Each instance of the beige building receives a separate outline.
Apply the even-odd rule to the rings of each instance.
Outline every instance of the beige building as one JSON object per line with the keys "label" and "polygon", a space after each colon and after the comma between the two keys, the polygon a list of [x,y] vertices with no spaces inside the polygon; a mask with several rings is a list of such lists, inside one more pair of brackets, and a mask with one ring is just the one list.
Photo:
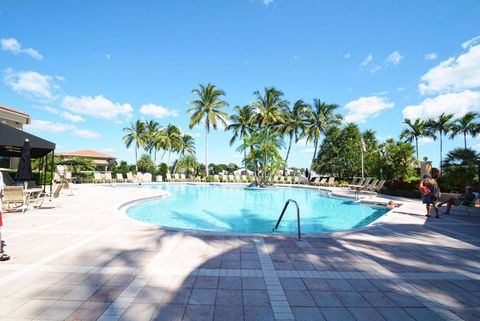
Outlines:
{"label": "beige building", "polygon": [[59,156],[65,160],[70,160],[77,157],[87,158],[92,160],[98,169],[106,170],[109,165],[112,161],[116,161],[116,157],[100,152],[93,150],[79,150],[81,151],[65,152],[60,152],[55,155]]}
{"label": "beige building", "polygon": [[[0,105],[0,122],[13,127],[22,131],[25,124],[30,124],[31,120],[29,115],[21,111],[2,105]],[[0,168],[15,169],[18,165],[18,158],[14,157],[6,157],[0,156]]]}

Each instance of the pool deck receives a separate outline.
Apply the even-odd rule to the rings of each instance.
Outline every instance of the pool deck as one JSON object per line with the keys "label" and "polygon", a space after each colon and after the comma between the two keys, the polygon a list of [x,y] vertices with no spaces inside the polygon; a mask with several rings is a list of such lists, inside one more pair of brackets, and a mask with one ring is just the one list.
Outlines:
{"label": "pool deck", "polygon": [[[2,235],[7,244],[6,251],[11,257],[10,261],[0,262],[0,320],[109,320],[190,320],[194,321],[267,320],[368,320],[480,320],[480,216],[444,215],[439,219],[424,217],[424,207],[419,201],[401,200],[403,205],[383,217],[370,227],[354,231],[311,235],[298,242],[294,236],[268,235],[231,235],[219,233],[198,233],[157,227],[134,221],[118,212],[118,207],[129,200],[159,196],[163,191],[147,189],[119,189],[90,185],[79,185],[73,196],[63,195],[53,208],[36,209],[21,213],[5,214]],[[363,195],[366,199],[374,202],[387,200]]]}

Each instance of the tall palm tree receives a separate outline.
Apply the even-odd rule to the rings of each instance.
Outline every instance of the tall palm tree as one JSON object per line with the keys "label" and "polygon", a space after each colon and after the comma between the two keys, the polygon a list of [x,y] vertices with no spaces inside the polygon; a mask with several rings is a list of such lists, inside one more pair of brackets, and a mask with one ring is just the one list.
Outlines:
{"label": "tall palm tree", "polygon": [[[288,107],[288,101],[283,98],[284,94],[279,90],[273,87],[265,87],[263,94],[258,90],[254,92],[256,99],[252,104],[255,109],[256,116],[254,116],[258,127],[264,129],[266,133],[265,133],[264,137],[266,140],[272,130],[275,126],[279,126],[285,122],[285,111]],[[267,153],[264,153],[264,158],[263,163],[265,167],[267,165]],[[267,174],[265,168],[261,171],[265,181]]]}
{"label": "tall palm tree", "polygon": [[400,139],[404,139],[405,141],[410,143],[415,139],[416,152],[417,160],[419,159],[418,144],[418,139],[421,137],[425,137],[432,136],[431,132],[428,127],[428,122],[422,121],[419,117],[413,122],[409,119],[404,119],[403,123],[409,126],[401,132]]}
{"label": "tall palm tree", "polygon": [[443,135],[447,135],[451,131],[452,127],[451,119],[455,116],[452,114],[447,114],[443,113],[436,119],[432,118],[428,120],[428,126],[432,133],[434,139],[437,139],[435,133],[438,132],[440,140],[440,173],[443,169],[443,163],[442,156],[443,148],[442,139]]}
{"label": "tall palm tree", "polygon": [[145,125],[142,121],[138,120],[134,123],[131,123],[129,127],[123,128],[123,131],[127,133],[122,139],[128,149],[134,141],[135,143],[135,163],[136,169],[138,172],[137,159],[137,152],[138,148],[144,146],[144,139]]}
{"label": "tall palm tree", "polygon": [[464,142],[464,149],[468,149],[467,148],[466,138],[467,134],[474,136],[478,135],[479,131],[479,124],[474,121],[479,115],[478,113],[468,112],[462,117],[457,119],[452,125],[450,137],[451,139],[455,138],[459,133],[463,134]]}
{"label": "tall palm tree", "polygon": [[311,172],[312,166],[315,159],[317,152],[319,140],[321,135],[325,135],[326,131],[330,126],[339,125],[343,117],[339,114],[334,114],[334,112],[339,106],[336,104],[328,104],[324,102],[320,101],[320,99],[314,99],[313,108],[308,111],[307,117],[305,121],[305,126],[302,135],[307,137],[307,142],[314,142],[314,152],[311,163],[310,168],[310,174]]}
{"label": "tall palm tree", "polygon": [[164,128],[160,131],[162,132],[159,139],[159,144],[164,150],[164,155],[163,153],[162,158],[167,151],[168,153],[167,164],[170,165],[170,156],[171,152],[174,152],[179,150],[181,143],[181,133],[179,128],[171,124],[169,124]]}
{"label": "tall palm tree", "polygon": [[284,93],[273,87],[265,87],[263,95],[258,90],[254,92],[256,99],[251,105],[255,108],[256,116],[256,122],[258,126],[268,129],[273,126],[282,124],[285,120],[285,109],[288,108],[288,101],[283,98]]}
{"label": "tall palm tree", "polygon": [[[230,117],[230,124],[225,128],[228,130],[232,130],[232,136],[230,140],[230,145],[233,145],[237,139],[242,139],[244,144],[247,136],[252,128],[252,122],[254,114],[251,106],[247,105],[241,107],[237,105],[234,108],[234,113]],[[244,153],[244,157],[243,159],[245,162],[247,150],[245,148]]]}
{"label": "tall palm tree", "polygon": [[309,112],[310,106],[302,100],[297,100],[294,104],[292,110],[288,109],[286,111],[285,122],[281,125],[280,129],[281,135],[289,135],[289,143],[287,153],[284,162],[287,163],[289,155],[291,148],[293,138],[295,138],[295,142],[297,142],[303,128],[305,124],[305,119]]}
{"label": "tall palm tree", "polygon": [[152,154],[152,153],[155,149],[155,159],[156,157],[156,135],[160,128],[160,126],[158,122],[151,120],[149,121],[145,121],[144,126],[145,127],[144,134],[144,139],[145,149],[148,153],[151,158]]}
{"label": "tall palm tree", "polygon": [[183,134],[180,138],[180,142],[178,150],[180,156],[185,156],[185,154],[194,155],[195,153],[195,140],[192,136],[187,134]]}
{"label": "tall palm tree", "polygon": [[220,108],[228,106],[228,103],[221,98],[226,95],[223,90],[219,89],[214,85],[210,83],[206,85],[199,84],[199,89],[193,89],[192,94],[196,95],[198,98],[189,102],[193,107],[186,111],[191,115],[189,126],[191,128],[203,121],[205,125],[205,158],[206,176],[209,176],[208,159],[208,136],[211,126],[215,131],[220,123],[222,126],[227,127],[227,122],[229,118],[228,114]]}

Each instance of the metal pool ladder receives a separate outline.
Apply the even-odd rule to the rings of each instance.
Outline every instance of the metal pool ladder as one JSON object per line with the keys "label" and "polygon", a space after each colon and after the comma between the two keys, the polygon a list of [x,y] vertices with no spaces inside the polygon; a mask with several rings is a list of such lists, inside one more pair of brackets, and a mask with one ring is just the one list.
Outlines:
{"label": "metal pool ladder", "polygon": [[298,232],[298,236],[297,240],[301,240],[301,235],[300,216],[300,210],[298,204],[295,200],[291,199],[289,199],[285,204],[285,205],[277,222],[275,228],[274,226],[273,231],[276,231],[279,225],[290,202],[292,202],[296,205],[297,211],[297,220]]}

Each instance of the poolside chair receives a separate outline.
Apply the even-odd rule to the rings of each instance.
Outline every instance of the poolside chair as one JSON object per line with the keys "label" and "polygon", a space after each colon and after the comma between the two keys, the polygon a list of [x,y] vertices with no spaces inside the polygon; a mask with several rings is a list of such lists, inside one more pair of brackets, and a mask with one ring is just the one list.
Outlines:
{"label": "poolside chair", "polygon": [[314,184],[317,186],[324,186],[327,181],[327,178],[322,178],[316,183]]}
{"label": "poolside chair", "polygon": [[300,184],[300,178],[298,176],[294,176],[293,179],[293,184]]}
{"label": "poolside chair", "polygon": [[135,181],[139,183],[141,183],[143,180],[143,173],[141,172],[137,172],[135,176]]}
{"label": "poolside chair", "polygon": [[358,185],[358,184],[361,179],[360,177],[353,177],[351,183],[348,185]]}
{"label": "poolside chair", "polygon": [[171,182],[172,180],[171,174],[170,173],[166,173],[166,180],[167,182]]}
{"label": "poolside chair", "polygon": [[178,173],[174,173],[173,175],[173,179],[174,181],[179,182],[180,181],[180,177]]}
{"label": "poolside chair", "polygon": [[241,182],[243,183],[247,183],[248,182],[247,177],[246,175],[241,175]]}
{"label": "poolside chair", "polygon": [[387,180],[378,180],[376,184],[368,189],[369,191],[378,193],[383,187],[386,181]]}
{"label": "poolside chair", "polygon": [[378,179],[375,179],[371,180],[368,184],[364,184],[362,189],[368,191],[372,189],[374,187],[375,187],[378,182]]}
{"label": "poolside chair", "polygon": [[326,186],[333,187],[335,183],[335,178],[333,177],[329,177],[328,182],[327,180]]}
{"label": "poolside chair", "polygon": [[186,181],[187,180],[185,174],[180,174],[180,179],[178,180],[182,181]]}
{"label": "poolside chair", "polygon": [[219,175],[214,175],[214,182],[220,182],[220,180]]}
{"label": "poolside chair", "polygon": [[127,172],[126,177],[126,181],[131,183],[134,182],[133,175],[131,172]]}
{"label": "poolside chair", "polygon": [[156,182],[163,182],[163,176],[161,175],[157,175],[156,178]]}
{"label": "poolside chair", "polygon": [[63,184],[59,184],[54,186],[53,187],[53,191],[40,193],[37,198],[34,201],[33,199],[34,207],[41,208],[45,200],[49,200],[51,202],[60,197],[60,193],[62,189],[64,186]]}
{"label": "poolside chair", "polygon": [[105,182],[108,183],[112,183],[113,181],[112,177],[111,172],[106,172],[105,175]]}
{"label": "poolside chair", "polygon": [[239,175],[235,175],[235,182],[238,182],[236,183],[241,182],[241,176]]}
{"label": "poolside chair", "polygon": [[5,211],[17,210],[21,209],[23,214],[28,207],[28,199],[26,194],[24,193],[23,186],[5,186],[3,193],[3,197],[2,199]]}
{"label": "poolside chair", "polygon": [[350,184],[347,186],[351,189],[359,188],[360,187],[364,185],[362,184],[366,181],[365,180],[364,178],[360,178],[356,183],[357,184]]}
{"label": "poolside chair", "polygon": [[[101,173],[97,172],[94,172],[94,177],[93,182],[96,183],[102,183],[103,181],[103,179]],[[54,180],[55,182],[59,182],[59,180]]]}
{"label": "poolside chair", "polygon": [[235,183],[235,176],[233,175],[228,175],[228,181],[233,183],[234,181]]}
{"label": "poolside chair", "polygon": [[292,184],[292,177],[291,176],[288,176],[285,178],[285,182],[288,184]]}
{"label": "poolside chair", "polygon": [[119,183],[123,183],[125,181],[122,173],[116,173],[116,182]]}

